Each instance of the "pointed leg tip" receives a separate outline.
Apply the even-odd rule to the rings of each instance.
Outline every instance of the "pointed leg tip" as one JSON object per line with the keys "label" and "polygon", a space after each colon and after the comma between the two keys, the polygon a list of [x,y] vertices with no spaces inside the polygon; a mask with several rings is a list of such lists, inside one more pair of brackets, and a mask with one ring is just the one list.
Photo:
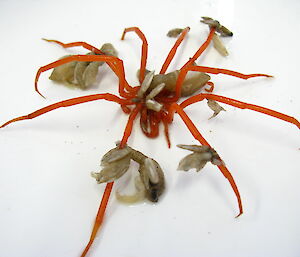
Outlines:
{"label": "pointed leg tip", "polygon": [[243,213],[243,211],[239,211],[241,212],[234,218],[239,218]]}
{"label": "pointed leg tip", "polygon": [[45,99],[46,99],[46,97],[38,91],[37,92],[38,94]]}

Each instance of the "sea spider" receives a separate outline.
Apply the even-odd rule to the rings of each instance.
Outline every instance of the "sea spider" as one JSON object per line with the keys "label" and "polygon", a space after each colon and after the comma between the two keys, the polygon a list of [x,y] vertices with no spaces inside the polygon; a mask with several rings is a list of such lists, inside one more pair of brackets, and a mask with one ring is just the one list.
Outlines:
{"label": "sea spider", "polygon": [[[143,190],[143,194],[149,201],[157,202],[164,189],[165,185],[163,172],[156,161],[133,149],[127,145],[127,141],[132,131],[134,121],[140,113],[140,126],[143,132],[147,137],[154,138],[158,136],[160,123],[162,122],[168,146],[171,146],[169,135],[169,126],[172,122],[175,112],[179,115],[192,135],[202,145],[178,145],[178,147],[194,152],[179,162],[179,169],[186,170],[194,168],[198,171],[208,162],[214,163],[229,182],[237,198],[240,216],[244,212],[239,191],[231,174],[218,154],[203,137],[185,112],[184,108],[199,101],[208,100],[208,105],[214,112],[213,117],[224,109],[217,102],[224,103],[242,109],[248,109],[274,117],[293,124],[300,128],[300,124],[295,118],[260,106],[213,94],[214,85],[210,80],[209,74],[223,74],[245,79],[256,77],[272,77],[265,74],[251,74],[247,75],[237,72],[225,69],[214,68],[196,65],[195,62],[213,40],[221,54],[226,55],[226,50],[222,46],[216,32],[224,36],[232,36],[232,33],[217,21],[204,16],[202,22],[209,25],[210,31],[207,39],[190,59],[178,70],[165,74],[177,50],[190,28],[172,30],[168,36],[179,36],[163,64],[159,74],[146,70],[148,46],[146,38],[139,28],[135,27],[126,28],[123,33],[122,40],[128,32],[135,32],[142,41],[142,49],[140,69],[138,74],[140,85],[132,87],[126,80],[123,63],[120,59],[116,57],[116,53],[111,46],[101,50],[84,42],[76,42],[65,44],[55,40],[46,40],[59,44],[65,48],[76,46],[81,46],[91,51],[89,55],[78,55],[68,56],[40,68],[37,73],[35,81],[35,89],[41,95],[36,84],[42,72],[55,68],[50,78],[54,80],[84,88],[89,86],[93,81],[100,64],[105,62],[119,78],[119,96],[107,93],[84,96],[66,100],[50,105],[24,116],[15,118],[3,124],[2,128],[13,122],[34,118],[56,109],[102,99],[114,102],[120,105],[124,113],[129,114],[129,118],[121,141],[117,143],[117,147],[111,150],[103,156],[101,163],[103,169],[98,173],[92,174],[99,183],[107,183],[90,239],[81,256],[85,256],[92,244],[103,219],[114,181],[123,175],[128,170],[131,159],[139,164],[140,180],[136,187],[141,187],[136,195],[121,198],[126,201],[135,201],[138,194]],[[205,89],[208,93],[193,94],[202,89],[205,85],[209,85],[209,89]],[[188,96],[183,102],[179,103],[180,98]],[[188,73],[192,71],[197,73]]]}

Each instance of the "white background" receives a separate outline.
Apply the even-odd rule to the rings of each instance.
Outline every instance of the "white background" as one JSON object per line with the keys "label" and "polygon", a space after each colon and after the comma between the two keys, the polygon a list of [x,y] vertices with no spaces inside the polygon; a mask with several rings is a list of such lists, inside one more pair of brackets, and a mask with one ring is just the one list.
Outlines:
{"label": "white background", "polygon": [[[127,81],[137,86],[136,72],[140,63],[140,41],[134,33],[127,34],[125,42],[119,40],[124,27],[137,26],[146,34],[149,45],[148,69],[158,71],[175,40],[165,36],[169,28],[191,26],[191,31],[168,70],[179,68],[196,50],[207,37],[209,27],[199,22],[201,16],[213,16],[234,32],[234,37],[224,40],[231,55],[224,59],[212,47],[198,60],[199,64],[230,69],[246,73],[265,73],[275,75],[274,79],[258,78],[246,81],[222,75],[211,77],[216,86],[214,93],[270,108],[300,119],[299,89],[300,85],[299,70],[299,23],[300,2],[296,0],[260,1],[216,1],[122,1],[35,1],[0,0],[1,63],[0,123],[28,113],[52,103],[73,97],[101,92],[117,92],[117,78],[106,68],[99,72],[99,84],[88,91],[72,90],[48,81],[49,71],[42,75],[38,85],[48,99],[41,98],[33,89],[33,81],[38,68],[66,54],[85,53],[83,49],[78,48],[66,50],[58,46],[44,42],[41,38],[53,38],[64,42],[85,41],[98,47],[108,41],[114,44],[125,63]],[[293,257],[300,256],[300,218],[299,131],[296,126],[264,115],[223,105],[227,111],[208,121],[212,113],[204,102],[187,108],[187,112],[205,137],[224,159],[240,190],[244,206],[244,214],[238,219],[233,218],[238,214],[237,201],[229,184],[215,166],[207,165],[201,173],[176,171],[178,163],[188,152],[174,147],[180,143],[189,144],[196,143],[180,119],[176,117],[170,129],[172,148],[168,150],[163,134],[155,140],[148,139],[141,132],[137,121],[128,144],[160,162],[165,174],[168,188],[158,204],[145,203],[129,206],[119,204],[113,196],[110,200],[103,226],[90,252],[90,256],[139,257],[197,256],[214,257],[252,256]],[[54,111],[34,120],[12,124],[0,130],[0,257],[64,257],[79,256],[87,243],[104,187],[95,183],[89,172],[98,170],[101,157],[121,139],[127,118],[116,104],[100,101]],[[124,187],[125,178],[116,183],[115,188]]]}

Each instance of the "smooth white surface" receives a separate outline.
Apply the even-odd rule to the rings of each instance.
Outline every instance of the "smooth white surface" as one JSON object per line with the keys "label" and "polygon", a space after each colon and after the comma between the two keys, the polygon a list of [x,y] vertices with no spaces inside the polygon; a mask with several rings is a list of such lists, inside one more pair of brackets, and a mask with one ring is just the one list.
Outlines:
{"label": "smooth white surface", "polygon": [[[223,59],[211,46],[197,63],[215,67],[222,67],[246,73],[260,72],[275,75],[274,79],[261,78],[245,81],[226,76],[211,76],[216,86],[214,93],[270,108],[300,119],[299,88],[299,23],[300,1],[220,1],[124,1],[119,3],[115,1],[0,1],[1,65],[0,123],[55,102],[73,97],[101,92],[116,92],[117,79],[107,68],[98,74],[103,76],[97,87],[85,92],[67,89],[48,80],[49,72],[42,75],[38,85],[47,98],[43,99],[33,91],[33,81],[38,68],[66,54],[85,53],[82,49],[66,49],[41,41],[43,37],[56,39],[64,42],[85,41],[97,46],[109,41],[114,44],[125,64],[127,80],[136,86],[136,73],[140,60],[140,42],[135,34],[128,34],[124,42],[119,40],[124,27],[137,26],[146,34],[149,45],[148,68],[158,71],[174,41],[164,35],[170,28],[190,26],[191,31],[171,65],[170,70],[180,67],[196,50],[208,35],[208,27],[199,23],[200,16],[212,16],[233,30],[235,36],[225,41],[231,56]],[[109,203],[104,224],[88,256],[140,257],[195,256],[216,257],[252,256],[293,257],[300,256],[300,214],[299,131],[295,126],[264,115],[223,105],[227,111],[208,121],[212,113],[204,102],[185,109],[204,136],[224,159],[240,190],[244,206],[244,214],[238,219],[233,218],[238,212],[236,199],[227,181],[214,166],[208,164],[201,173],[190,172],[184,173],[176,170],[179,160],[188,153],[175,147],[179,143],[189,144],[196,143],[177,116],[170,130],[173,148],[167,149],[163,134],[156,140],[143,137],[137,121],[129,144],[155,159],[160,163],[166,174],[167,190],[159,203],[154,205],[147,203],[130,206],[120,205],[113,196]],[[127,119],[116,104],[99,101],[65,109],[56,110],[34,120],[16,123],[0,130],[0,257],[62,257],[79,256],[88,240],[104,187],[96,184],[89,172],[99,170],[99,159],[121,138]],[[116,184],[115,188],[123,187],[124,179]]]}

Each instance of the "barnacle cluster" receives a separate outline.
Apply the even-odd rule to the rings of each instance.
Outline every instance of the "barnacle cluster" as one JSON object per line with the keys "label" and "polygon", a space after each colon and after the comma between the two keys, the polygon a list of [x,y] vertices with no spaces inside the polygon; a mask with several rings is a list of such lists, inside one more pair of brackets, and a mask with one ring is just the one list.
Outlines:
{"label": "barnacle cluster", "polygon": [[[54,68],[49,78],[49,79],[59,83],[62,83],[67,86],[80,88],[81,89],[86,89],[93,84],[96,80],[97,75],[99,67],[105,63],[103,62],[87,62],[73,61]],[[104,43],[100,49],[103,54],[117,57],[118,54],[113,45],[109,43]],[[93,51],[86,54],[89,55],[97,55]],[[68,56],[63,56],[62,59]]]}
{"label": "barnacle cluster", "polygon": [[144,197],[153,202],[157,202],[160,196],[163,192],[165,188],[164,174],[159,164],[153,159],[148,157],[142,153],[126,145],[124,148],[119,148],[118,142],[116,147],[109,151],[102,157],[101,164],[102,168],[100,172],[92,172],[91,175],[96,179],[98,183],[106,183],[114,181],[119,178],[127,172],[129,168],[131,159],[132,160],[139,164],[139,178],[136,179],[135,182],[137,193],[131,196],[121,196],[118,192],[118,199],[122,201],[129,202],[134,202],[139,200]]}

